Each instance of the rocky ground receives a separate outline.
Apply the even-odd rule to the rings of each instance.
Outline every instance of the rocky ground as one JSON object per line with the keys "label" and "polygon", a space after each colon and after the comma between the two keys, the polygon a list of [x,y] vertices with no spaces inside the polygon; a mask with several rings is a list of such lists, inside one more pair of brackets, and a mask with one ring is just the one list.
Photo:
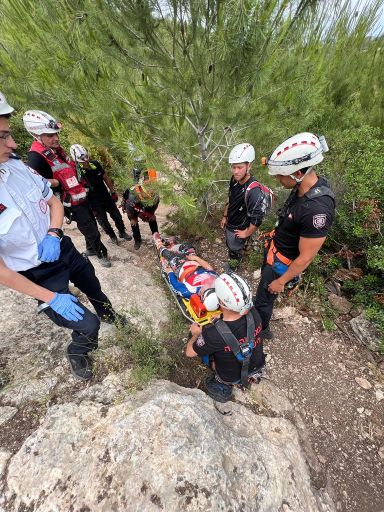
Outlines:
{"label": "rocky ground", "polygon": [[[338,322],[343,330],[327,333],[316,316],[300,314],[294,307],[295,297],[281,302],[274,316],[275,339],[265,344],[268,362],[264,381],[249,392],[237,391],[228,417],[214,415],[211,401],[199,391],[186,391],[163,383],[139,394],[137,400],[148,403],[145,414],[134,402],[120,409],[131,382],[130,362],[125,360],[122,348],[114,343],[116,333],[112,326],[102,325],[100,351],[112,364],[90,384],[77,383],[70,374],[62,352],[69,334],[55,327],[43,315],[37,316],[34,301],[1,288],[2,316],[0,331],[0,407],[0,472],[3,476],[0,510],[87,510],[176,510],[188,505],[190,510],[252,510],[252,500],[240,496],[229,475],[238,471],[248,486],[256,477],[260,490],[277,488],[275,501],[259,497],[260,510],[281,511],[333,510],[351,512],[384,512],[382,488],[384,473],[384,377],[380,359],[358,342],[343,315]],[[104,289],[118,309],[127,311],[137,325],[142,322],[143,313],[173,357],[173,366],[168,378],[185,387],[201,387],[206,371],[197,361],[186,360],[181,353],[186,338],[173,331],[175,314],[170,298],[159,277],[147,227],[142,231],[147,241],[139,251],[134,251],[132,242],[123,242],[119,248],[107,243],[114,267],[105,269],[93,262]],[[171,448],[187,457],[189,447],[199,462],[194,471],[190,464],[180,472],[191,475],[168,489],[173,477],[168,471],[160,440],[170,447],[164,425],[182,425]],[[246,453],[265,454],[260,468],[246,465],[243,471],[232,467],[241,454],[227,449],[234,437],[240,435]],[[288,486],[297,485],[291,494],[277,484],[279,472],[268,463],[268,453],[274,453],[273,445],[283,450],[282,474],[291,473]],[[87,462],[86,471],[96,474],[97,494],[88,492],[87,480],[75,484],[69,480],[79,478],[76,449]],[[200,244],[205,256],[219,268],[226,259],[222,241],[218,237],[214,243]],[[115,472],[124,459],[133,464],[132,487],[122,492],[124,478]],[[126,433],[144,423],[150,435],[152,450],[147,450],[140,440],[141,426],[136,436]],[[85,247],[81,237],[71,224],[67,230],[81,251]],[[296,436],[309,470],[307,477],[300,454],[296,453]],[[214,443],[213,460],[206,459],[205,449]],[[138,478],[141,466],[149,474],[146,483]],[[144,452],[143,458],[125,447],[131,445]],[[77,493],[86,498],[74,506],[73,495]],[[89,451],[89,437],[94,435],[94,454]],[[255,276],[243,268],[243,272],[256,285]],[[211,487],[204,487],[201,475],[205,473]],[[69,417],[79,429],[65,427]],[[173,403],[177,413],[159,403]],[[229,485],[222,488],[221,469]],[[194,423],[197,428],[199,444],[192,434]],[[160,209],[160,222],[164,223],[166,210]],[[123,410],[133,411],[131,420],[123,414]],[[215,444],[218,435],[227,444]],[[226,437],[222,422],[232,433]],[[216,499],[217,493],[226,494],[222,501]],[[277,435],[280,428],[285,433],[280,440]],[[249,425],[246,433],[241,418]],[[227,456],[219,459],[223,448]]]}

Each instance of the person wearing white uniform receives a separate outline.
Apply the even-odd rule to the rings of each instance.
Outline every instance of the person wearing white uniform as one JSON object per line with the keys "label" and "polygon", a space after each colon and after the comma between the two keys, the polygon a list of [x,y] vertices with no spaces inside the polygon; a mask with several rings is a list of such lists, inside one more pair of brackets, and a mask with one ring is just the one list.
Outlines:
{"label": "person wearing white uniform", "polygon": [[[63,221],[63,207],[60,201],[54,196],[47,180],[41,177],[24,164],[14,154],[16,146],[9,129],[9,118],[14,109],[8,103],[4,96],[0,91],[0,284],[37,299],[40,304],[44,303],[44,313],[58,325],[73,329],[71,342],[67,348],[67,358],[74,376],[85,381],[93,377],[88,353],[97,348],[98,333],[100,325],[99,317],[105,321],[112,322],[118,319],[125,323],[125,318],[115,312],[109,300],[102,291],[92,264],[75,249],[70,238],[64,235],[61,229]],[[69,279],[85,293],[96,310],[97,316],[80,303],[68,290]]]}

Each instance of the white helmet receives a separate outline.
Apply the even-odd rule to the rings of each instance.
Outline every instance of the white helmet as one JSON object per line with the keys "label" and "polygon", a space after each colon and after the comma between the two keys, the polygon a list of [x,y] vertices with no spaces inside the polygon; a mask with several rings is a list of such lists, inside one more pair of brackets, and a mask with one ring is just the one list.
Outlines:
{"label": "white helmet", "polygon": [[231,151],[228,158],[229,164],[243,163],[247,162],[250,163],[255,160],[255,151],[253,146],[247,143],[242,143],[235,146]]}
{"label": "white helmet", "polygon": [[323,136],[318,137],[312,133],[304,132],[290,137],[278,146],[266,162],[270,175],[291,175],[301,169],[311,167],[320,163],[323,159],[323,152],[328,152],[328,146]]}
{"label": "white helmet", "polygon": [[73,144],[70,148],[70,152],[72,160],[76,162],[83,162],[88,161],[89,157],[88,152],[86,148],[79,144]]}
{"label": "white helmet", "polygon": [[252,293],[248,284],[238,275],[234,273],[223,273],[215,280],[215,290],[219,301],[223,306],[232,311],[244,314],[253,307],[252,300]]}
{"label": "white helmet", "polygon": [[37,110],[31,110],[26,112],[23,116],[23,122],[25,127],[28,132],[34,136],[37,135],[58,133],[62,127],[61,123],[56,121],[52,116],[45,112]]}
{"label": "white helmet", "polygon": [[14,110],[14,108],[9,105],[4,94],[0,92],[0,116],[2,115],[6,115],[11,114]]}
{"label": "white helmet", "polygon": [[218,299],[214,288],[206,288],[208,289],[204,290],[201,296],[202,301],[207,311],[216,311],[219,307]]}

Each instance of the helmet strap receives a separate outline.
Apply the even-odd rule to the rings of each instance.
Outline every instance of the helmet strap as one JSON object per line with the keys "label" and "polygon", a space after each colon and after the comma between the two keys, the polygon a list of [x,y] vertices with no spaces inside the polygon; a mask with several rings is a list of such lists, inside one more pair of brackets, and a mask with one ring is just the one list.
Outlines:
{"label": "helmet strap", "polygon": [[301,178],[298,178],[293,174],[289,176],[297,183],[295,184],[301,184],[306,175],[313,170],[312,167],[309,167],[306,172],[305,172]]}

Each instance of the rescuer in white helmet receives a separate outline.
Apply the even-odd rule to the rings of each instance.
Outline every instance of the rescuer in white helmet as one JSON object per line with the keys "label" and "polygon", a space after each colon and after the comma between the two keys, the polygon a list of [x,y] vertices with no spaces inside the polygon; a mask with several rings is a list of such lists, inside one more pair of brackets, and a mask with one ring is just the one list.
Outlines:
{"label": "rescuer in white helmet", "polygon": [[268,166],[269,174],[275,177],[283,187],[292,191],[284,205],[278,212],[278,219],[275,229],[265,237],[265,256],[260,283],[254,300],[254,304],[262,319],[264,338],[272,338],[272,333],[269,327],[274,301],[278,294],[282,292],[286,284],[291,282],[305,270],[319,251],[325,240],[334,218],[335,201],[333,193],[325,179],[316,175],[315,166],[321,163],[328,148],[324,137],[318,137],[311,133],[300,133],[287,139],[275,149],[269,159],[264,159],[264,163]]}
{"label": "rescuer in white helmet", "polygon": [[23,116],[23,122],[26,129],[32,136],[34,140],[28,153],[28,165],[46,179],[57,181],[60,185],[59,194],[61,200],[66,208],[66,214],[75,221],[79,230],[84,236],[86,243],[86,256],[97,256],[101,265],[105,267],[111,267],[111,263],[108,257],[107,249],[102,242],[98,227],[87,198],[87,193],[82,178],[78,175],[75,164],[60,145],[59,135],[62,125],[49,114],[39,110],[27,110]]}
{"label": "rescuer in white helmet", "polygon": [[242,143],[235,146],[231,151],[229,157],[229,163],[231,166],[232,176],[229,187],[228,201],[225,207],[221,221],[221,228],[225,230],[226,242],[228,249],[229,260],[228,267],[233,270],[236,270],[242,258],[245,246],[248,239],[257,229],[261,224],[267,209],[271,206],[272,200],[272,193],[268,188],[257,182],[255,178],[251,176],[251,165],[255,158],[255,151],[252,145],[246,143]]}
{"label": "rescuer in white helmet", "polygon": [[249,384],[261,370],[265,363],[261,333],[261,318],[252,303],[252,292],[246,281],[235,273],[223,273],[215,280],[215,292],[222,313],[221,318],[203,327],[193,323],[190,329],[192,336],[187,345],[185,353],[187,357],[200,356],[205,363],[213,369],[213,375],[205,381],[207,394],[217,402],[225,402],[231,399],[234,385],[239,385],[246,388]]}

